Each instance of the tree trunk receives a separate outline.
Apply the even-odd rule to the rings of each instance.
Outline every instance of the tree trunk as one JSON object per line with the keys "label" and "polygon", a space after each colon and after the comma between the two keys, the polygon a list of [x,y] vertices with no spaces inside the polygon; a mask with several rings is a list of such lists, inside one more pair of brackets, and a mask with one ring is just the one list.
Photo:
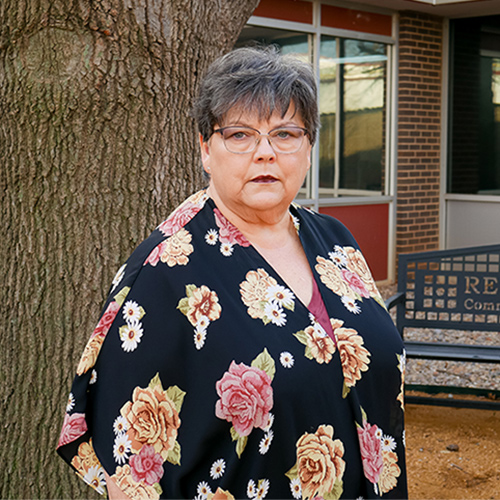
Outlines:
{"label": "tree trunk", "polygon": [[188,112],[200,77],[215,57],[230,49],[259,0],[0,0],[0,167],[1,209],[0,266],[3,283],[0,294],[0,375],[1,433],[0,456],[0,498],[77,498],[92,495],[54,453],[63,416],[63,410],[77,361],[91,332],[114,273],[137,244],[184,198],[202,186],[201,166],[197,150],[197,133]]}

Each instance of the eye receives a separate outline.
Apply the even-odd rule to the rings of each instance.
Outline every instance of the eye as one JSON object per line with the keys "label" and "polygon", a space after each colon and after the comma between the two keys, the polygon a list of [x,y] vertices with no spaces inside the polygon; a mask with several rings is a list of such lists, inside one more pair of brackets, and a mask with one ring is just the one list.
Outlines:
{"label": "eye", "polygon": [[277,138],[275,139],[282,140],[295,139],[301,136],[303,130],[299,129],[295,129],[289,128],[291,129],[278,129],[272,132],[272,137]]}
{"label": "eye", "polygon": [[238,141],[245,140],[253,136],[253,134],[251,130],[239,129],[226,129],[224,132],[224,138],[227,140],[231,140]]}

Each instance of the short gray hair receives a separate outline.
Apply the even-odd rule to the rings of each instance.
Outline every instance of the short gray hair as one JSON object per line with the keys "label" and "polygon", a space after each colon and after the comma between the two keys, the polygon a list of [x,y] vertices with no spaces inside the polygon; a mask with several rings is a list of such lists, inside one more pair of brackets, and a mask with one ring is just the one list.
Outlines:
{"label": "short gray hair", "polygon": [[260,119],[267,119],[277,110],[283,117],[292,103],[308,131],[311,144],[315,142],[319,125],[316,80],[310,65],[291,55],[281,55],[277,46],[259,47],[260,48],[248,47],[239,48],[219,58],[211,64],[201,84],[198,96],[193,109],[193,115],[198,124],[199,131],[204,141],[208,141],[216,125],[222,125],[224,118],[231,109],[235,107],[247,112],[256,112]]}

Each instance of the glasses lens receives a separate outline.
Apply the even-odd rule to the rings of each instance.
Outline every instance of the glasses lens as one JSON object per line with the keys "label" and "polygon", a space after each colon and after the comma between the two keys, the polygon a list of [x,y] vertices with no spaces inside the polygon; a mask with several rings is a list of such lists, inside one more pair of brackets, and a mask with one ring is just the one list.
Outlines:
{"label": "glasses lens", "polygon": [[304,136],[304,130],[300,128],[291,127],[287,128],[282,128],[271,131],[269,134],[273,147],[277,151],[285,153],[294,153],[300,149]]}
{"label": "glasses lens", "polygon": [[239,127],[227,127],[222,130],[222,136],[228,151],[235,153],[244,153],[252,151],[255,147],[259,133],[249,128]]}
{"label": "glasses lens", "polygon": [[294,153],[298,151],[302,144],[305,133],[304,129],[297,127],[287,127],[272,130],[269,134],[261,134],[255,129],[244,127],[225,127],[217,131],[222,135],[226,149],[230,152],[240,154],[253,152],[262,138],[267,137],[272,147],[276,152],[287,153]]}

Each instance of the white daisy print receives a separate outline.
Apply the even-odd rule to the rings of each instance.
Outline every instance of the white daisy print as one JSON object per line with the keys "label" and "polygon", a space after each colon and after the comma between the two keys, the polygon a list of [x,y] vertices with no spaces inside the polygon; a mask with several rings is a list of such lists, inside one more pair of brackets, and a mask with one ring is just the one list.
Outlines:
{"label": "white daisy print", "polygon": [[292,222],[297,232],[300,230],[300,222],[298,218],[292,215],[291,216]]}
{"label": "white daisy print", "polygon": [[268,479],[263,479],[259,481],[258,487],[257,494],[255,498],[260,499],[261,499],[265,498],[269,490],[270,483]]}
{"label": "white daisy print", "polygon": [[213,463],[210,471],[210,475],[212,479],[217,479],[221,477],[224,473],[225,469],[225,463],[224,459],[218,459]]}
{"label": "white daisy print", "polygon": [[116,435],[120,435],[124,433],[128,430],[128,423],[126,419],[122,416],[120,414],[115,420],[113,424],[113,429]]}
{"label": "white daisy print", "polygon": [[285,351],[280,354],[280,361],[284,368],[291,368],[294,364],[294,358],[292,354],[286,351]]}
{"label": "white daisy print", "polygon": [[265,427],[263,428],[264,432],[268,432],[272,426],[274,422],[274,415],[270,412],[268,417],[268,421]]}
{"label": "white daisy print", "polygon": [[380,439],[382,439],[382,429],[381,429],[377,427],[377,430],[375,432],[375,437],[376,437]]}
{"label": "white daisy print", "polygon": [[273,302],[269,302],[265,304],[264,310],[265,316],[274,324],[278,326],[284,326],[286,323],[286,316],[284,313],[282,308],[277,304]]}
{"label": "white daisy print", "polygon": [[208,328],[210,321],[208,317],[204,315],[201,315],[198,319],[197,321],[196,328],[199,331],[206,331],[207,327]]}
{"label": "white daisy print", "polygon": [[126,264],[125,264],[121,266],[114,277],[112,281],[112,290],[110,291],[114,291],[114,290],[122,280],[124,276],[124,272],[126,267]]}
{"label": "white daisy print", "polygon": [[280,285],[271,286],[267,289],[266,298],[269,301],[275,302],[281,306],[293,310],[295,296],[291,291],[284,287]]}
{"label": "white daisy print", "polygon": [[361,310],[356,301],[353,299],[347,296],[343,296],[341,299],[342,302],[349,312],[351,312],[355,314],[360,314]]}
{"label": "white daisy print", "polygon": [[83,479],[86,483],[95,488],[97,492],[101,495],[105,493],[106,489],[106,484],[105,480],[104,471],[102,467],[98,466],[91,466],[83,477]]}
{"label": "white daisy print", "polygon": [[315,321],[313,324],[313,327],[315,332],[318,337],[323,338],[327,337],[328,335],[325,330],[319,322]]}
{"label": "white daisy print", "polygon": [[195,346],[198,350],[202,349],[205,343],[206,337],[206,330],[199,330],[197,327],[194,332],[194,340]]}
{"label": "white daisy print", "polygon": [[218,234],[216,230],[215,229],[211,229],[206,233],[205,238],[206,243],[210,245],[214,245],[217,243],[218,239]]}
{"label": "white daisy print", "polygon": [[345,266],[347,262],[346,256],[342,249],[336,248],[335,252],[331,252],[328,254],[330,259],[339,267],[345,267]]}
{"label": "white daisy print", "polygon": [[122,341],[122,346],[123,350],[127,352],[131,352],[135,350],[140,342],[143,334],[143,331],[141,323],[135,324],[127,324],[119,328],[119,334],[120,338]]}
{"label": "white daisy print", "polygon": [[302,497],[302,493],[300,479],[296,478],[290,481],[290,487],[292,494],[292,495],[295,499],[299,499]]}
{"label": "white daisy print", "polygon": [[220,247],[220,250],[223,255],[227,257],[231,256],[233,252],[233,244],[226,242],[224,243],[222,243]]}
{"label": "white daisy print", "polygon": [[91,373],[91,377],[89,383],[90,384],[95,384],[97,381],[97,373],[95,369],[93,369]]}
{"label": "white daisy print", "polygon": [[198,484],[197,491],[201,498],[206,499],[208,495],[208,494],[212,493],[211,489],[208,483],[204,481],[203,481]]}
{"label": "white daisy print", "polygon": [[128,437],[125,433],[118,435],[115,439],[113,450],[113,454],[116,462],[119,464],[124,464],[128,457],[131,449],[131,442]]}
{"label": "white daisy print", "polygon": [[396,447],[396,443],[393,437],[392,436],[384,435],[381,440],[381,444],[382,450],[387,451],[394,451]]}
{"label": "white daisy print", "polygon": [[126,322],[130,324],[135,324],[139,322],[139,321],[145,313],[144,309],[135,301],[129,300],[124,304],[123,311],[123,317]]}
{"label": "white daisy print", "polygon": [[72,393],[70,393],[68,397],[67,405],[66,408],[66,412],[69,413],[73,408],[75,404],[75,399]]}
{"label": "white daisy print", "polygon": [[267,453],[270,447],[273,437],[273,431],[269,430],[264,436],[260,442],[259,447],[259,451],[262,455]]}
{"label": "white daisy print", "polygon": [[257,493],[257,487],[254,480],[250,479],[248,482],[247,487],[247,497],[251,499],[255,497]]}

